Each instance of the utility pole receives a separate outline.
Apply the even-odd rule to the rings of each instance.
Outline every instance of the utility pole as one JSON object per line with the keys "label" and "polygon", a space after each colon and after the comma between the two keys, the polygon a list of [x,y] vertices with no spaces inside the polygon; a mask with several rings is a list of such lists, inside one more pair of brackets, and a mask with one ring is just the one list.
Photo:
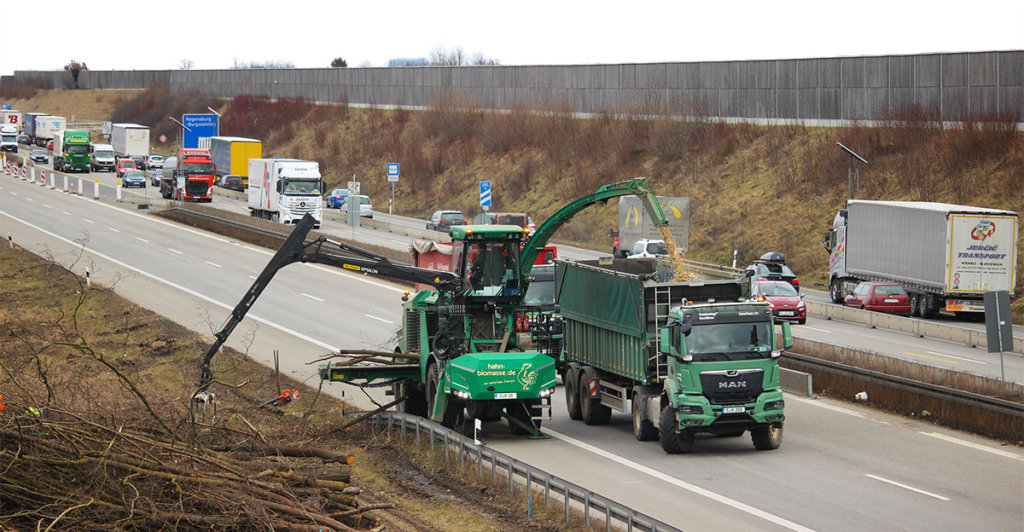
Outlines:
{"label": "utility pole", "polygon": [[855,158],[865,164],[869,162],[841,143],[837,142],[836,144],[843,150],[850,154],[850,165],[848,173],[849,187],[849,199],[856,199],[857,195],[859,195],[859,168],[856,169],[856,185],[855,187],[854,175],[855,171],[854,166],[854,160]]}

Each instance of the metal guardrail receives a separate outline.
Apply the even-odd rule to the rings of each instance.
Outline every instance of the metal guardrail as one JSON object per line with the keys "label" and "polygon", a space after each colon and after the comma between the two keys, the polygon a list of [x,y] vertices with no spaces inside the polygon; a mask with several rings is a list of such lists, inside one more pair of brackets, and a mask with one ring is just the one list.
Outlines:
{"label": "metal guardrail", "polygon": [[1017,417],[1024,417],[1024,404],[946,387],[857,367],[790,352],[784,352],[782,357],[805,365],[822,369],[839,375],[864,379],[871,382],[932,397],[951,401],[963,405],[972,406]]}
{"label": "metal guardrail", "polygon": [[498,481],[499,475],[507,478],[510,492],[515,493],[517,483],[524,485],[526,494],[543,494],[545,504],[550,506],[552,495],[561,496],[566,523],[570,520],[571,510],[582,508],[586,524],[589,528],[593,511],[595,520],[604,519],[606,531],[611,532],[614,523],[617,527],[625,526],[627,531],[656,532],[682,532],[681,530],[594,492],[485,446],[476,444],[466,437],[421,417],[387,411],[376,415],[373,420],[377,426],[386,425],[390,437],[397,427],[404,440],[411,429],[415,433],[417,445],[423,436],[429,437],[431,442],[444,445],[446,463],[453,462],[452,452],[457,453],[460,466],[465,467],[467,460],[476,463],[478,476],[484,476],[485,463],[489,466],[492,481]]}
{"label": "metal guardrail", "polygon": [[[863,310],[842,306],[810,302],[806,302],[807,313],[828,319],[836,319],[864,324],[872,328],[881,328],[906,332],[922,337],[937,338],[961,343],[968,347],[987,347],[987,336],[985,332],[968,328],[941,324],[925,320]],[[1012,352],[1024,354],[1024,338],[1014,337]]]}

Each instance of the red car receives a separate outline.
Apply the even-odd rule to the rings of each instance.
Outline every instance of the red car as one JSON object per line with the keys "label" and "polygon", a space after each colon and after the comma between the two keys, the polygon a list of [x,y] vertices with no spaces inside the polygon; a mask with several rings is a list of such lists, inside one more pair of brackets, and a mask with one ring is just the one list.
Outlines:
{"label": "red car", "polygon": [[52,151],[53,149],[53,140],[50,140],[46,146],[48,150]]}
{"label": "red car", "polygon": [[783,281],[753,281],[751,285],[752,298],[763,301],[768,301],[772,308],[773,315],[778,319],[788,321],[795,321],[799,324],[805,324],[807,319],[806,306],[802,299],[803,298],[789,282]]}
{"label": "red car", "polygon": [[121,177],[125,171],[129,170],[138,169],[136,163],[133,159],[129,158],[122,158],[117,161],[115,170],[118,177]]}
{"label": "red car", "polygon": [[911,308],[908,295],[902,286],[898,283],[880,282],[860,282],[852,293],[845,298],[844,306],[870,311],[905,315],[910,316]]}

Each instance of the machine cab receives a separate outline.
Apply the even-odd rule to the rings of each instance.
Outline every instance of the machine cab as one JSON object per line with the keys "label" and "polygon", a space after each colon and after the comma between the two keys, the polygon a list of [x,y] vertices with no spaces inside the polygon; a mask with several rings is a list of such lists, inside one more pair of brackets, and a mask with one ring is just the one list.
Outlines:
{"label": "machine cab", "polygon": [[520,264],[520,248],[522,243],[523,229],[517,226],[490,225],[490,226],[452,226],[453,245],[452,262],[456,274],[466,280],[471,287],[468,296],[472,298],[483,298],[500,302],[505,299],[518,301],[524,289]]}

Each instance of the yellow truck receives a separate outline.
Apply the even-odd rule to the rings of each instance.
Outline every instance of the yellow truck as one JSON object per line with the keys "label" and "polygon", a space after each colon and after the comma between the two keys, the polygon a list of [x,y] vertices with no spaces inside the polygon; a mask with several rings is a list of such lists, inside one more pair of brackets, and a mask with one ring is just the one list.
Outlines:
{"label": "yellow truck", "polygon": [[224,136],[210,137],[210,152],[217,176],[237,175],[243,178],[243,185],[248,186],[249,159],[262,159],[262,148],[261,141],[249,138]]}

